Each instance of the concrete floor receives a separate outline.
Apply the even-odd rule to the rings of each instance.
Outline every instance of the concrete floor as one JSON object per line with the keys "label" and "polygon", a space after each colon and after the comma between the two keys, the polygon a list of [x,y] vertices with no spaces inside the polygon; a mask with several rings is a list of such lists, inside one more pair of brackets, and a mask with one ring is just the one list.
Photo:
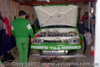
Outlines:
{"label": "concrete floor", "polygon": [[[88,54],[88,56],[79,58],[80,57],[74,58],[56,58],[52,60],[47,59],[38,57],[34,57],[31,55],[29,55],[29,63],[31,63],[31,66],[27,66],[30,67],[93,67],[94,57],[89,54],[89,52],[88,50],[86,54]],[[5,67],[21,67],[19,66],[16,64],[14,64],[19,62],[18,51],[17,53],[16,48],[14,54],[15,60],[12,62],[8,62],[4,63],[5,65]]]}

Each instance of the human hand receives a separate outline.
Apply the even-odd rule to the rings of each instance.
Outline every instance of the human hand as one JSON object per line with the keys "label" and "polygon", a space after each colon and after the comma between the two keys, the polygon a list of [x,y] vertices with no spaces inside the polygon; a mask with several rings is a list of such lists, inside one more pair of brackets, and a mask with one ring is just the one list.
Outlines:
{"label": "human hand", "polygon": [[31,45],[34,39],[32,37],[30,40],[31,43]]}

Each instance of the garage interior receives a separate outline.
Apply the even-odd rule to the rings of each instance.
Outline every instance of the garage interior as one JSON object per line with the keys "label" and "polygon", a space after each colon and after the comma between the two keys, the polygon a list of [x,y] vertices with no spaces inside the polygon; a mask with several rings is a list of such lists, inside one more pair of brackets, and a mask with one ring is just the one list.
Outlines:
{"label": "garage interior", "polygon": [[[26,67],[94,67],[94,65],[98,65],[99,64],[94,64],[94,49],[93,50],[92,47],[93,45],[93,49],[94,48],[95,42],[95,26],[92,26],[96,24],[92,22],[94,22],[95,22],[95,20],[93,21],[92,18],[92,17],[96,15],[96,2],[98,1],[94,0],[0,0],[0,19],[1,17],[4,21],[5,19],[10,22],[9,23],[10,25],[13,21],[13,20],[19,17],[18,15],[20,10],[22,10],[26,12],[28,16],[27,17],[28,21],[29,20],[33,30],[35,33],[34,28],[34,24],[40,22],[37,19],[36,13],[34,7],[34,6],[47,5],[60,5],[58,4],[63,5],[63,4],[66,5],[74,5],[78,6],[78,15],[77,26],[81,34],[84,35],[84,33],[82,17],[86,11],[87,13],[88,11],[89,16],[88,21],[88,27],[90,34],[91,32],[92,37],[92,46],[89,47],[85,49],[89,49],[86,52],[86,54],[89,54],[89,56],[87,56],[84,54],[78,54],[74,55],[74,58],[73,56],[59,57],[55,57],[55,58],[51,56],[52,57],[40,57],[37,55],[33,55],[34,51],[35,52],[39,53],[38,52],[37,50],[31,50],[29,47],[29,57],[28,62],[32,64],[31,65]],[[1,28],[0,31],[0,62],[1,60],[0,65],[4,64],[3,65],[6,67],[21,67],[19,66],[18,66],[19,60],[19,56],[18,51],[16,46],[15,37],[14,39],[13,35],[8,34],[7,31],[6,27],[0,27]],[[3,26],[2,21],[0,21],[1,26]],[[11,62],[8,58],[11,58],[12,60]],[[12,63],[15,62],[14,64]],[[1,65],[0,67],[2,67]]]}

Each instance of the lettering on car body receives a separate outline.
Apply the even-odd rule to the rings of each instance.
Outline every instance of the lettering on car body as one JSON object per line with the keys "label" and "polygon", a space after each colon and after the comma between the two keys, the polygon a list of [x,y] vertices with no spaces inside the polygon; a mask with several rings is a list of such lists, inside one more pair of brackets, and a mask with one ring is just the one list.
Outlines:
{"label": "lettering on car body", "polygon": [[47,49],[52,50],[61,50],[64,49],[62,50],[73,49],[81,49],[81,46],[66,46],[58,47],[54,47],[42,46],[33,46],[30,48],[35,49],[44,49],[49,50]]}

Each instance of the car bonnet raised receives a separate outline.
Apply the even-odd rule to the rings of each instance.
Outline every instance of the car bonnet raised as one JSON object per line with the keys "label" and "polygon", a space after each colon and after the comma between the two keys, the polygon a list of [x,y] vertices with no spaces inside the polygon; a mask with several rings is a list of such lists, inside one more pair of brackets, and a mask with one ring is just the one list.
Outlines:
{"label": "car bonnet raised", "polygon": [[57,5],[52,5],[48,6],[36,6],[34,7],[35,9],[36,14],[39,21],[41,27],[49,26],[54,25],[64,25],[76,27],[77,23],[77,8],[79,7],[72,5],[62,5],[64,6],[60,5],[59,6]]}

